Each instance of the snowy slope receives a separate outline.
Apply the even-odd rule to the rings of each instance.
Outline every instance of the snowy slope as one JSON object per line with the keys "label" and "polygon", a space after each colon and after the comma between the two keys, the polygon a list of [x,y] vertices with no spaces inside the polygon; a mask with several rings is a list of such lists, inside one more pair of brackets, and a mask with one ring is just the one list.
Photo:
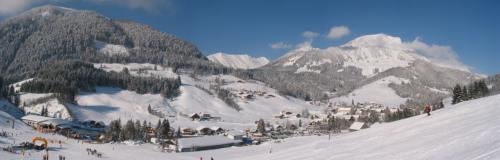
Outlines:
{"label": "snowy slope", "polygon": [[29,93],[20,93],[20,102],[21,106],[27,114],[40,114],[42,110],[43,107],[47,108],[48,113],[47,113],[49,117],[53,117],[65,119],[72,119],[70,112],[66,107],[66,106],[58,101],[55,96],[51,96],[54,94],[48,93],[43,94]]}
{"label": "snowy slope", "polygon": [[31,79],[26,79],[22,81],[14,83],[10,85],[9,86],[9,87],[13,86],[14,87],[14,91],[16,92],[20,92],[21,88],[21,87],[24,83],[29,82],[33,80],[33,78],[29,78]]}
{"label": "snowy slope", "polygon": [[318,60],[305,58],[305,55],[316,55],[313,57],[322,57],[321,61],[328,62],[319,64],[318,66],[339,61],[344,67],[354,67],[360,69],[363,76],[371,77],[379,73],[395,67],[408,67],[416,60],[428,61],[427,59],[417,54],[415,50],[405,46],[399,37],[395,37],[382,34],[377,34],[373,35],[368,35],[359,37],[343,45],[331,47],[325,49],[315,48],[308,43],[303,44],[286,54],[278,60],[278,64],[282,64],[284,66],[294,66],[298,67],[296,73],[299,73],[303,71],[305,67]]}
{"label": "snowy slope", "polygon": [[[317,100],[322,99],[324,94],[327,93],[333,98],[340,96],[348,96],[354,89],[369,88],[372,86],[365,86],[389,76],[394,76],[410,80],[411,85],[399,85],[393,86],[399,96],[406,96],[414,100],[424,97],[436,97],[436,99],[448,96],[449,92],[448,89],[453,87],[454,83],[466,83],[480,78],[480,76],[462,68],[453,68],[432,60],[432,57],[427,58],[419,49],[412,45],[415,42],[403,42],[401,38],[384,34],[369,35],[361,36],[342,45],[327,47],[329,48],[316,48],[309,42],[302,43],[275,61],[268,65],[266,65],[254,72],[254,78],[275,87],[283,92],[290,90],[296,90],[302,94],[296,94],[302,98],[306,98],[305,93],[313,97],[310,98]],[[391,101],[392,105],[404,104],[405,100],[397,99],[397,101]],[[374,90],[372,92],[378,92]]]}
{"label": "snowy slope", "polygon": [[152,122],[156,122],[159,118],[159,117],[149,114],[147,108],[150,104],[152,109],[168,115],[172,113],[172,111],[166,99],[165,99],[158,94],[138,94],[132,91],[124,90],[116,88],[106,87],[96,87],[96,93],[82,93],[77,96],[76,99],[78,105],[68,105],[69,108],[78,120],[93,120],[102,121],[106,123],[120,118],[126,120],[130,119],[141,120],[146,120]]}
{"label": "snowy slope", "polygon": [[[319,107],[315,108],[303,101],[290,97],[285,97],[278,94],[277,91],[266,86],[262,83],[257,81],[245,81],[233,76],[225,75],[218,75],[214,76],[200,77],[200,80],[196,80],[187,76],[180,76],[184,85],[181,86],[181,95],[171,102],[176,111],[185,114],[198,113],[203,112],[212,114],[215,116],[220,116],[225,122],[248,123],[252,123],[260,118],[264,119],[268,119],[272,118],[272,115],[284,111],[291,111],[297,113],[301,111],[305,108],[312,110],[319,110]],[[251,92],[261,91],[262,95],[254,94],[256,99],[250,100],[245,100],[244,98],[234,97],[235,100],[241,108],[242,110],[239,112],[229,106],[221,100],[215,95],[211,95],[205,91],[195,86],[197,85],[208,88],[207,84],[213,83],[216,78],[225,81],[226,84],[220,87],[230,90],[234,95],[241,95],[238,93],[246,92],[240,96],[246,95]]]}
{"label": "snowy slope", "polygon": [[389,84],[394,83],[394,84],[409,83],[410,81],[406,79],[399,78],[394,76],[390,76],[378,80],[369,84],[363,86],[355,90],[348,94],[349,95],[334,98],[330,101],[341,103],[351,104],[354,99],[354,103],[361,102],[371,102],[379,104],[383,104],[384,106],[391,107],[399,107],[399,105],[404,103],[408,99],[403,98],[396,94],[396,93],[393,89],[389,87]]}
{"label": "snowy slope", "polygon": [[252,69],[260,67],[265,65],[270,62],[267,58],[263,57],[256,58],[248,56],[249,55],[233,55],[227,54],[220,52],[207,56],[208,59],[213,62],[218,63],[227,67],[230,67],[240,69]]}
{"label": "snowy slope", "polygon": [[0,98],[0,111],[2,111],[9,114],[14,117],[19,118],[23,116],[23,114],[21,110],[7,101],[7,100]]}
{"label": "snowy slope", "polygon": [[[424,115],[413,117],[396,122],[380,124],[374,127],[356,132],[347,133],[333,136],[330,142],[327,136],[309,136],[286,139],[280,143],[265,143],[261,145],[254,146],[236,147],[196,152],[180,153],[161,153],[156,146],[148,144],[138,145],[110,144],[82,144],[70,139],[55,135],[36,133],[24,125],[20,124],[13,130],[7,122],[11,118],[6,114],[0,111],[0,130],[14,132],[17,136],[8,138],[0,137],[0,147],[5,147],[14,141],[19,142],[28,140],[33,136],[40,136],[52,139],[65,141],[61,149],[55,146],[50,151],[50,155],[65,155],[68,159],[79,160],[96,158],[85,153],[85,148],[94,148],[103,153],[104,159],[130,159],[134,160],[145,159],[188,160],[203,158],[208,159],[242,160],[270,159],[275,160],[323,160],[346,159],[359,160],[364,159],[397,160],[402,159],[415,160],[430,159],[479,160],[500,159],[500,126],[496,124],[500,119],[499,115],[500,95],[498,95],[461,103],[432,112],[432,116],[428,117]],[[19,159],[21,155],[0,151],[3,159]],[[37,159],[41,157],[42,152],[28,151],[29,155],[25,158]],[[16,124],[21,123],[17,120]]]}

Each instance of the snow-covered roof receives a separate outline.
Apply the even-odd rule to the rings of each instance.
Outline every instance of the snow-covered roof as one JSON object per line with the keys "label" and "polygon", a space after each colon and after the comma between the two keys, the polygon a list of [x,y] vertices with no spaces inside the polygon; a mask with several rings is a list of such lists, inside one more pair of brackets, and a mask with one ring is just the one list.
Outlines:
{"label": "snow-covered roof", "polygon": [[179,148],[183,148],[200,147],[213,146],[217,145],[230,144],[240,143],[242,141],[238,140],[234,140],[227,138],[223,136],[203,136],[203,137],[183,138],[178,139],[178,144]]}
{"label": "snow-covered roof", "polygon": [[240,136],[247,135],[243,132],[238,130],[230,130],[232,131],[228,131],[227,134],[228,135],[236,136]]}
{"label": "snow-covered roof", "polygon": [[62,119],[50,119],[40,122],[42,124],[49,125],[51,124],[55,126],[66,124],[68,124],[68,125],[72,123],[72,122]]}
{"label": "snow-covered roof", "polygon": [[363,127],[365,123],[363,122],[354,122],[350,127],[349,129],[354,130],[361,130]]}
{"label": "snow-covered roof", "polygon": [[211,129],[209,128],[204,126],[200,126],[195,129],[198,131],[202,130],[206,128]]}
{"label": "snow-covered roof", "polygon": [[212,129],[210,130],[216,131],[223,128],[217,126],[213,126],[209,128]]}
{"label": "snow-covered roof", "polygon": [[20,119],[24,120],[33,121],[38,123],[39,122],[43,122],[43,121],[55,119],[56,118],[47,117],[36,115],[27,115],[25,116],[24,116]]}

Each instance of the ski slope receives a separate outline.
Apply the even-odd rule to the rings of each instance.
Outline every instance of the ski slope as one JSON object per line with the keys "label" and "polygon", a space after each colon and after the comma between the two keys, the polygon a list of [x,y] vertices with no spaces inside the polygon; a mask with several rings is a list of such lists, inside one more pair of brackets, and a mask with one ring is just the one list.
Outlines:
{"label": "ski slope", "polygon": [[137,94],[136,92],[110,87],[96,87],[96,93],[82,93],[77,96],[76,100],[78,105],[67,104],[77,120],[93,120],[106,122],[106,124],[113,120],[120,119],[125,120],[132,119],[141,121],[146,120],[150,122],[156,122],[159,118],[159,117],[149,114],[147,108],[151,104],[151,108],[167,115],[172,112],[171,108],[166,99],[165,99],[158,94]]}
{"label": "ski slope", "polygon": [[[371,159],[392,160],[401,159],[420,160],[424,159],[429,160],[451,159],[456,160],[494,160],[500,158],[500,125],[496,124],[500,121],[500,95],[465,102],[452,106],[447,106],[443,109],[432,112],[431,116],[418,116],[390,123],[379,124],[374,127],[356,132],[346,133],[333,136],[330,142],[327,136],[309,136],[286,139],[280,143],[274,143],[270,142],[255,146],[235,147],[197,152],[181,153],[161,153],[155,145],[147,144],[137,145],[115,144],[81,144],[71,139],[67,140],[63,137],[56,135],[37,133],[22,124],[17,125],[15,130],[10,128],[10,123],[6,122],[13,118],[0,111],[0,129],[18,134],[14,137],[0,137],[0,147],[9,146],[13,141],[20,142],[28,140],[33,136],[40,136],[52,139],[59,139],[66,142],[60,150],[57,145],[50,149],[51,159],[55,159],[56,155],[64,155],[69,159],[77,160],[96,159],[85,152],[85,148],[94,148],[104,153],[104,159],[155,159],[178,160],[207,159],[211,157],[215,159],[234,160],[258,160],[262,159],[281,160],[325,160],[348,159],[352,160]],[[1,159],[22,159],[21,155],[0,151]],[[40,158],[42,152],[28,151],[31,157],[25,159],[35,159]]]}
{"label": "ski slope", "polygon": [[409,80],[393,76],[390,76],[383,78],[357,89],[348,94],[349,95],[334,98],[330,101],[337,102],[351,104],[353,99],[355,103],[362,102],[360,103],[368,102],[372,102],[384,105],[390,107],[399,107],[400,104],[404,104],[407,99],[403,98],[396,94],[396,93],[388,84],[395,83],[393,84],[409,83]]}
{"label": "ski slope", "polygon": [[[200,81],[187,76],[180,76],[183,83],[180,89],[181,91],[181,95],[172,101],[172,106],[180,113],[188,115],[194,113],[209,113],[215,116],[220,116],[224,122],[241,123],[252,123],[259,119],[270,120],[274,114],[280,113],[282,111],[290,111],[296,113],[300,113],[303,109],[307,108],[310,110],[321,110],[322,108],[308,104],[304,101],[289,97],[279,95],[277,91],[268,87],[263,83],[256,81],[245,81],[236,77],[228,75],[213,75],[215,76],[199,77]],[[234,101],[239,105],[242,110],[238,112],[236,109],[232,108],[220,99],[219,99],[215,93],[210,94],[196,86],[197,85],[209,88],[206,84],[211,84],[216,78],[226,82],[220,87],[229,90],[234,94],[239,96],[241,92],[245,92],[244,96],[250,93],[254,94],[254,99],[248,100],[238,97],[233,97]],[[255,94],[257,92],[261,93],[263,95]]]}

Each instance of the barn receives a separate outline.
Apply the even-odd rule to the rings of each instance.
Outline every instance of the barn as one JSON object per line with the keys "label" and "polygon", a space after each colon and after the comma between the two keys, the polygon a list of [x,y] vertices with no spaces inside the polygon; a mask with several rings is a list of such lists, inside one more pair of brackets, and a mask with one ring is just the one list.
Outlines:
{"label": "barn", "polygon": [[240,144],[243,142],[240,140],[235,140],[227,138],[223,136],[201,136],[203,137],[182,138],[178,139],[177,148],[179,152],[189,152],[207,150],[222,148],[229,147]]}

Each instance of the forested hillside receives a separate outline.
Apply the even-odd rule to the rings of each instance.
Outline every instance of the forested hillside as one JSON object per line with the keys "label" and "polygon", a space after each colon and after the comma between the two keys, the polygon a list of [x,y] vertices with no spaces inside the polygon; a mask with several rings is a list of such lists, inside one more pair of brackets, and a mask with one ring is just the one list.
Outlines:
{"label": "forested hillside", "polygon": [[[176,69],[194,69],[198,72],[210,71],[215,72],[222,70],[222,66],[210,63],[193,44],[157,30],[149,26],[127,21],[119,21],[108,18],[92,11],[82,11],[53,6],[48,6],[35,8],[17,16],[5,20],[0,23],[0,58],[0,72],[6,81],[10,83],[33,77],[39,71],[49,64],[61,60],[73,59],[88,62],[118,62],[123,63],[127,62],[148,63],[163,65]],[[120,51],[120,54],[112,53]]]}

